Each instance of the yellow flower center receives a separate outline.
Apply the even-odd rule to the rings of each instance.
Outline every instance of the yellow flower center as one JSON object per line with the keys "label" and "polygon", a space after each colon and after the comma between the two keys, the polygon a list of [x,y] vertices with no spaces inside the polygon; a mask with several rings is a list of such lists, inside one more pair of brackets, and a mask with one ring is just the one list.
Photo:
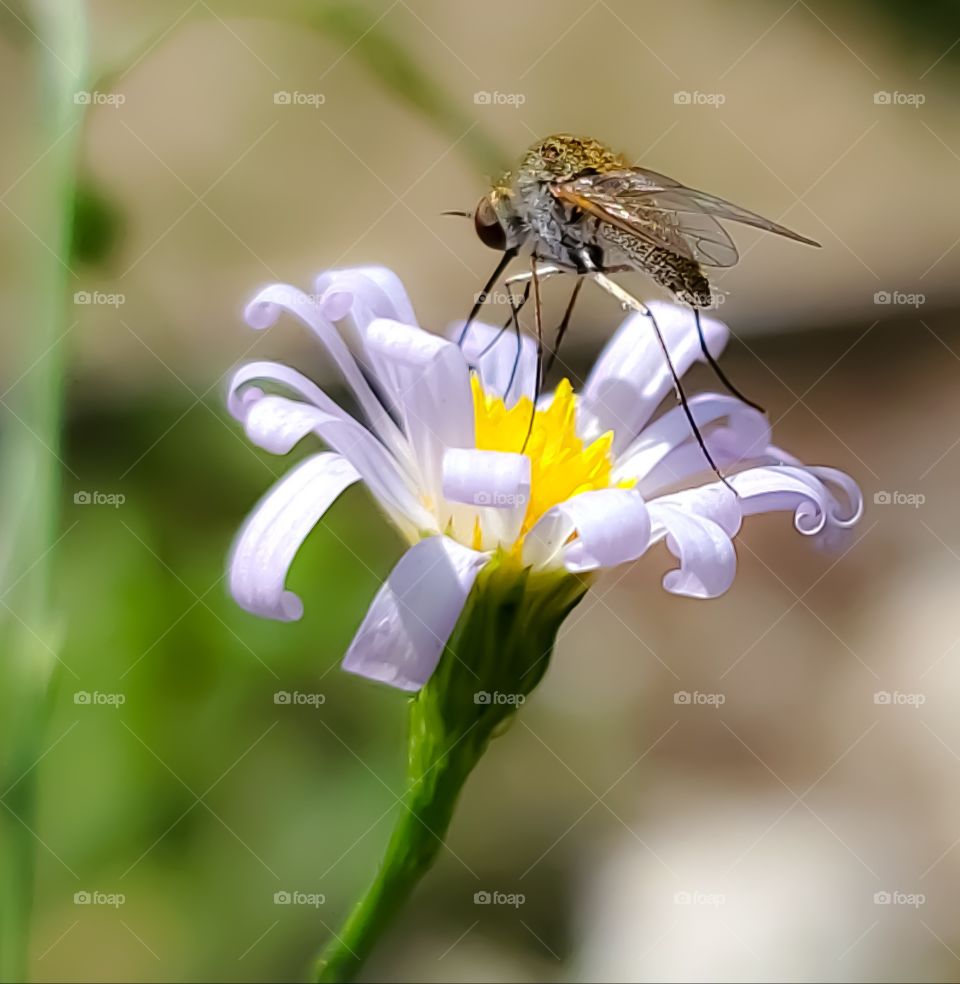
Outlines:
{"label": "yellow flower center", "polygon": [[[557,387],[549,408],[535,411],[531,427],[532,400],[524,396],[509,410],[501,398],[489,395],[484,390],[476,374],[471,378],[474,406],[477,449],[527,454],[531,462],[530,498],[517,545],[541,516],[552,507],[579,493],[610,487],[613,462],[610,452],[614,432],[608,431],[586,446],[576,433],[576,400],[571,383],[564,378]],[[631,487],[632,480],[617,487]]]}

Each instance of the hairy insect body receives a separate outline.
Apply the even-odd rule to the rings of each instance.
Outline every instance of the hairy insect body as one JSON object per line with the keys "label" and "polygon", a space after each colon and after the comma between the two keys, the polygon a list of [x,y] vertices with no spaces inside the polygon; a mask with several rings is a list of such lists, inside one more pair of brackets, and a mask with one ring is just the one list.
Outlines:
{"label": "hairy insect body", "polygon": [[637,269],[647,274],[657,283],[691,306],[707,308],[711,305],[711,288],[708,280],[697,263],[667,250],[650,244],[614,226],[603,226],[600,232],[601,242],[605,243],[603,269]]}

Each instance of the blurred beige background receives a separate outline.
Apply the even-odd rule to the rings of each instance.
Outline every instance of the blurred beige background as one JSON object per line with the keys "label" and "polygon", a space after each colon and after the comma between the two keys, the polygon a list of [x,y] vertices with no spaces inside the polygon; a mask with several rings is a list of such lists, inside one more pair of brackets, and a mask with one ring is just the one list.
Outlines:
{"label": "blurred beige background", "polygon": [[[461,152],[470,126],[485,130],[510,154],[558,130],[597,135],[643,164],[765,214],[823,242],[820,251],[736,228],[742,263],[715,278],[732,331],[729,374],[770,411],[779,443],[807,461],[841,466],[859,480],[869,505],[855,536],[829,553],[815,550],[782,515],[751,521],[739,541],[740,575],[727,597],[704,604],[662,593],[663,553],[602,582],[570,619],[544,684],[468,785],[447,852],[369,969],[369,980],[960,980],[960,764],[957,480],[960,476],[960,288],[960,120],[955,96],[960,33],[907,31],[892,4],[777,2],[373,2],[356,5],[357,15],[404,45],[467,120],[463,133],[441,133],[336,42],[299,24],[295,4],[268,18],[257,3],[92,3],[96,62],[123,103],[92,108],[84,144],[85,173],[121,215],[121,238],[104,263],[75,267],[74,290],[123,296],[114,304],[77,304],[71,343],[71,490],[96,479],[164,503],[134,525],[180,578],[212,569],[270,473],[254,470],[225,496],[209,455],[227,483],[249,466],[247,451],[216,422],[224,376],[239,359],[280,356],[331,380],[317,353],[292,323],[257,340],[241,321],[242,304],[262,282],[307,283],[327,267],[384,263],[402,276],[423,325],[439,330],[465,313],[496,259],[444,208],[473,207],[486,182]],[[199,840],[147,862],[123,912],[76,913],[68,897],[78,884],[110,886],[178,815],[177,788],[102,789],[82,826],[90,851],[63,817],[62,786],[48,785],[43,836],[80,879],[43,860],[35,944],[38,979],[274,979],[297,972],[370,875],[386,837],[385,801],[367,766],[399,789],[402,706],[330,671],[338,719],[264,739],[255,778],[239,774],[215,809],[281,877],[276,882],[209,817]],[[89,548],[109,585],[77,644],[77,667],[141,608],[124,606],[123,577],[158,576],[163,605],[135,637],[173,691],[194,702],[183,747],[173,736],[178,712],[153,690],[158,732],[146,743],[174,769],[217,761],[194,785],[202,790],[272,722],[274,682],[257,666],[229,714],[218,702],[228,670],[189,671],[197,652],[165,631],[192,599],[108,517],[68,514],[71,599]],[[0,382],[13,384],[32,255],[41,249],[24,222],[33,188],[29,44],[8,16],[0,60],[2,130],[0,238]],[[310,578],[293,571],[309,613],[295,645],[217,602],[235,637],[210,622],[222,650],[289,648],[281,674],[309,683],[334,664],[376,583],[366,575],[332,637]],[[612,302],[585,290],[566,359],[581,374],[620,318]],[[71,749],[83,728],[51,754],[49,767],[60,780],[132,744],[114,724]],[[112,843],[98,827],[120,804],[164,817]],[[290,886],[328,893],[323,913],[276,911],[268,893]],[[202,565],[179,553],[178,527],[210,527]],[[364,555],[384,571],[400,548],[377,526]],[[523,893],[520,907],[473,905],[475,891]],[[103,661],[117,677],[140,653],[120,644]],[[224,894],[257,898],[224,926]],[[223,858],[198,863],[197,845],[227,841]],[[128,766],[131,781],[160,768],[147,755]],[[546,302],[560,315],[565,289],[551,282]],[[66,696],[57,735],[79,714]],[[347,857],[336,889],[322,877]]]}

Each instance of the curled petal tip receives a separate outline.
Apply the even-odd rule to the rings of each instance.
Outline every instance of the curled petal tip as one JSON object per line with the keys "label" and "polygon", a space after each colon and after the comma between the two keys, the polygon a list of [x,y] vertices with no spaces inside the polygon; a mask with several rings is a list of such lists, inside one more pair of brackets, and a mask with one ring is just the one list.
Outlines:
{"label": "curled petal tip", "polygon": [[303,603],[299,596],[290,591],[284,591],[281,596],[279,602],[279,612],[283,621],[298,621],[302,618],[304,611]]}
{"label": "curled petal tip", "polygon": [[275,324],[279,318],[282,309],[275,303],[268,300],[261,300],[259,296],[247,304],[244,313],[244,319],[250,327],[256,330],[263,330]]}
{"label": "curled petal tip", "polygon": [[339,321],[346,317],[350,312],[355,300],[354,293],[341,287],[331,287],[322,296],[319,301],[320,310],[323,315],[332,321]]}

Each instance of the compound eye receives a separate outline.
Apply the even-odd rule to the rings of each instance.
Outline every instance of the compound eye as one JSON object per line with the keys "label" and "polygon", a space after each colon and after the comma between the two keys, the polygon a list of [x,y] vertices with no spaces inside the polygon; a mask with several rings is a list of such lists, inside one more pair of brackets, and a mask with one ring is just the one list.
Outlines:
{"label": "compound eye", "polygon": [[506,232],[498,217],[489,196],[482,198],[474,213],[475,228],[478,236],[483,244],[492,249],[502,251],[506,249]]}

